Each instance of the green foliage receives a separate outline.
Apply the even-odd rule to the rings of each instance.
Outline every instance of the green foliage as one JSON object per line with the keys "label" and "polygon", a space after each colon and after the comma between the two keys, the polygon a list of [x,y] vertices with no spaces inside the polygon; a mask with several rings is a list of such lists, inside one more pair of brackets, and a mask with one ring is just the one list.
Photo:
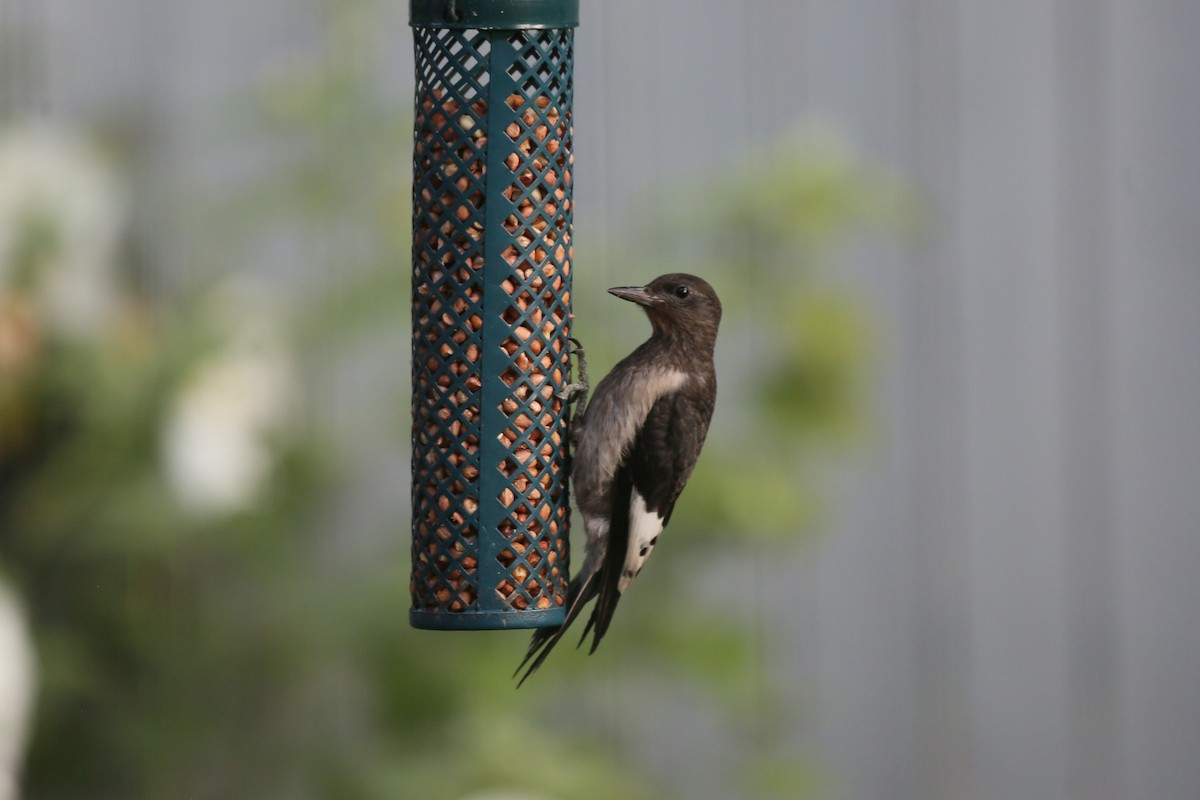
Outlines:
{"label": "green foliage", "polygon": [[[26,781],[28,797],[352,798],[465,797],[494,790],[519,796],[595,800],[671,795],[613,748],[613,732],[582,731],[569,722],[573,707],[599,719],[585,689],[600,676],[636,672],[661,683],[693,686],[730,731],[752,737],[784,725],[780,696],[768,680],[746,680],[762,663],[758,633],[717,609],[692,603],[687,579],[717,546],[751,552],[789,546],[819,513],[816,456],[853,443],[862,429],[873,334],[854,289],[829,279],[829,268],[845,237],[865,227],[903,231],[899,185],[827,141],[792,137],[759,159],[738,164],[659,199],[647,233],[613,254],[640,276],[681,268],[710,277],[725,300],[719,413],[707,449],[671,525],[680,530],[624,605],[609,639],[592,660],[565,648],[518,694],[509,675],[525,647],[525,634],[416,632],[407,626],[408,526],[403,506],[389,523],[365,533],[377,544],[343,560],[339,513],[355,463],[320,416],[294,417],[278,409],[263,432],[270,470],[245,501],[226,506],[189,502],[169,468],[169,434],[176,414],[214,360],[238,351],[236,329],[201,291],[164,299],[123,287],[119,313],[88,339],[57,336],[39,318],[27,288],[52,242],[25,252],[20,284],[0,285],[0,327],[31,331],[19,359],[0,362],[0,564],[25,596],[38,642],[42,686]],[[407,123],[372,85],[380,64],[368,5],[339,3],[328,8],[326,37],[312,61],[268,83],[232,132],[270,147],[269,167],[203,219],[212,263],[246,263],[265,237],[285,235],[309,258],[328,261],[329,279],[308,288],[279,328],[284,348],[303,368],[293,391],[332,384],[337,368],[396,325],[405,328],[409,272]],[[764,738],[753,761],[737,764],[749,795],[799,797],[819,792],[819,771]],[[615,361],[619,334],[599,327],[611,297],[578,291],[576,310],[595,370]],[[408,405],[404,387],[361,410],[406,449],[396,417]]]}
{"label": "green foliage", "polygon": [[179,504],[160,469],[160,431],[173,377],[188,360],[179,336],[164,323],[139,340],[47,346],[29,387],[30,433],[18,446],[0,452],[0,527],[5,533],[0,552],[30,606],[41,653],[41,698],[27,775],[31,796],[86,796],[97,785],[123,797],[171,796],[199,766],[198,754],[221,748],[224,735],[244,722],[244,732],[266,734],[273,718],[234,706],[236,697],[254,697],[258,708],[283,707],[292,666],[278,655],[304,647],[304,629],[275,588],[283,573],[293,577],[290,535],[304,530],[321,472],[300,439],[278,448],[279,466],[259,508],[216,519],[196,517]]}

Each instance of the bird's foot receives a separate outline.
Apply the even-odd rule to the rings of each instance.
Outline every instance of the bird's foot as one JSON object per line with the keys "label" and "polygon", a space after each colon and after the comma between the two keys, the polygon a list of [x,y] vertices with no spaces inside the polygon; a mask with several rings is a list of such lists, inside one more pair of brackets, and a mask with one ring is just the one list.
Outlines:
{"label": "bird's foot", "polygon": [[587,373],[585,350],[577,339],[569,337],[568,356],[574,356],[578,366],[579,381],[572,381],[573,374],[568,370],[568,378],[571,382],[555,395],[564,402],[564,407],[571,407],[567,419],[567,436],[568,460],[570,446],[574,443],[577,437],[578,428],[576,421],[581,420],[587,401],[587,396],[590,388]]}
{"label": "bird's foot", "polygon": [[578,366],[579,380],[570,383],[557,393],[558,398],[569,404],[580,400],[580,408],[575,409],[577,414],[582,407],[590,387],[587,372],[585,350],[577,339],[570,337],[568,351],[570,355],[574,356]]}
{"label": "bird's foot", "polygon": [[587,394],[589,388],[586,383],[576,382],[566,385],[563,389],[556,393],[556,397],[564,401],[569,404],[575,402],[578,398]]}

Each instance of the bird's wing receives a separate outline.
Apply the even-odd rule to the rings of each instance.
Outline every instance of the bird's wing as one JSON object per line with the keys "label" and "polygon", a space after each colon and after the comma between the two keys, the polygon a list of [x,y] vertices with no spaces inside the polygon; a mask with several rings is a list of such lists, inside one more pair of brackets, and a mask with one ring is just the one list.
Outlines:
{"label": "bird's wing", "polygon": [[651,410],[627,458],[632,480],[632,496],[629,510],[630,538],[623,569],[621,591],[625,589],[641,569],[655,546],[659,535],[669,521],[676,502],[692,472],[705,439],[712,414],[715,398],[710,395],[690,392],[677,392],[660,399]]}
{"label": "bird's wing", "polygon": [[678,391],[662,396],[653,406],[618,469],[612,497],[613,507],[605,556],[597,576],[597,601],[583,635],[594,627],[593,653],[606,632],[620,597],[640,571],[654,548],[695,465],[711,419],[714,398]]}

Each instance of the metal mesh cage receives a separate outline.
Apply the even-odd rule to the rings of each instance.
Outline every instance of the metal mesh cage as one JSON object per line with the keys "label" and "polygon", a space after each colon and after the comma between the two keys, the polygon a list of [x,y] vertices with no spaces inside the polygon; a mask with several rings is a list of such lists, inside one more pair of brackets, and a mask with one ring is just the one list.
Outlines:
{"label": "metal mesh cage", "polygon": [[568,385],[572,243],[572,27],[535,28],[538,5],[561,7],[562,3],[527,2],[519,9],[526,17],[509,13],[513,3],[412,1],[416,65],[413,204],[412,409],[412,625],[440,629],[539,627],[558,624],[564,618],[568,569],[569,506],[566,479],[566,407],[559,394]]}

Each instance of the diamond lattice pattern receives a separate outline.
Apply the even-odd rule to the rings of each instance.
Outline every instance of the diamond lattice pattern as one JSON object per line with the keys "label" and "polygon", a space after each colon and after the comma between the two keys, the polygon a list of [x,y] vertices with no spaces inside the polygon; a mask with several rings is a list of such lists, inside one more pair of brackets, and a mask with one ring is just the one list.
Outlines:
{"label": "diamond lattice pattern", "polygon": [[491,43],[481,32],[454,32],[442,29],[416,30],[417,88],[414,118],[413,321],[413,574],[411,587],[415,608],[464,612],[477,604],[478,496],[483,308],[483,214],[485,195],[488,58]]}
{"label": "diamond lattice pattern", "polygon": [[498,528],[507,541],[497,557],[507,574],[496,588],[497,595],[516,609],[564,604],[566,586],[565,553],[569,509],[562,456],[565,443],[564,403],[556,394],[567,382],[569,364],[571,243],[572,218],[571,31],[532,31],[511,34],[507,41],[513,57],[506,71],[520,89],[505,98],[510,117],[501,142],[506,148],[507,184],[501,193],[510,210],[502,225],[513,240],[501,255],[511,271],[501,284],[508,302],[499,312],[512,333],[499,346],[511,363],[500,376],[511,392],[500,405],[507,424],[498,435],[506,453],[498,468],[508,483],[497,498],[506,513]]}
{"label": "diamond lattice pattern", "polygon": [[[565,475],[566,429],[560,391],[569,380],[572,191],[571,63],[573,31],[490,32],[417,29],[413,206],[413,608],[429,611],[468,612],[499,607],[519,611],[563,606],[566,597],[569,508]],[[507,389],[497,408],[504,421],[498,430],[483,430],[484,365]],[[480,501],[480,469],[499,470],[502,490]],[[482,466],[483,441],[498,441],[503,457]],[[498,317],[507,333],[502,341],[484,341],[483,332]],[[487,70],[502,70],[514,90],[497,90]],[[484,232],[489,202],[501,226]],[[497,553],[492,569],[481,569],[480,552]],[[480,548],[480,536],[501,536],[499,547]],[[480,574],[500,574],[484,591]],[[488,109],[489,90],[505,98]]]}

